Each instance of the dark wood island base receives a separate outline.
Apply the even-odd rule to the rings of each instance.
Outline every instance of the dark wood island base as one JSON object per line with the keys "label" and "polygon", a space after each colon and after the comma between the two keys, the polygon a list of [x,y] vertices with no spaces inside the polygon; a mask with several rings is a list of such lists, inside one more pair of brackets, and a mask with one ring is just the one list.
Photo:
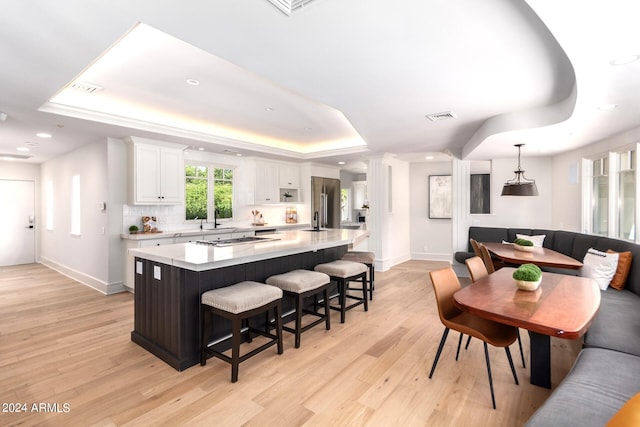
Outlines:
{"label": "dark wood island base", "polygon": [[[136,257],[135,291],[134,302],[134,329],[131,333],[131,340],[156,356],[180,372],[200,362],[201,321],[200,316],[200,299],[203,292],[245,281],[264,282],[270,276],[298,269],[313,270],[315,265],[340,259],[348,251],[348,244],[283,256],[201,271],[195,271],[150,260]],[[215,321],[210,341],[221,339],[230,333],[231,325],[228,320],[220,318]],[[283,309],[285,313],[293,306],[291,301],[283,300]]]}

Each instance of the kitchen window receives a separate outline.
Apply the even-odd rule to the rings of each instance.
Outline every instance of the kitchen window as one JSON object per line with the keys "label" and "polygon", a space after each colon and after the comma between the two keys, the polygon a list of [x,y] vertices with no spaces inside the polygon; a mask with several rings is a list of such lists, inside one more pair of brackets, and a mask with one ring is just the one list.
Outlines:
{"label": "kitchen window", "polygon": [[194,220],[206,220],[213,219],[216,214],[217,220],[224,219],[232,219],[233,215],[233,169],[211,165],[201,164],[187,164],[185,167],[185,218],[187,221]]}

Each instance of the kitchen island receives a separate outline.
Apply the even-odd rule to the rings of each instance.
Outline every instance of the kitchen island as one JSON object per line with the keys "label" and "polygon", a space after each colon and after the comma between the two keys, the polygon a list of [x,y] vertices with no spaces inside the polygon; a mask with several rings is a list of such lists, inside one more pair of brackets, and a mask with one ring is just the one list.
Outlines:
{"label": "kitchen island", "polygon": [[[131,334],[131,340],[146,349],[176,369],[183,370],[199,362],[201,326],[200,311],[200,297],[204,292],[248,280],[264,282],[267,277],[296,269],[311,269],[318,264],[340,259],[351,245],[355,245],[368,237],[369,232],[364,230],[328,229],[320,231],[297,230],[261,235],[262,239],[255,243],[240,242],[217,245],[210,242],[194,242],[133,249],[128,250],[135,258],[134,329]],[[220,340],[230,332],[230,325],[221,319],[215,325],[210,341]],[[286,300],[284,306],[286,312],[287,305]]]}

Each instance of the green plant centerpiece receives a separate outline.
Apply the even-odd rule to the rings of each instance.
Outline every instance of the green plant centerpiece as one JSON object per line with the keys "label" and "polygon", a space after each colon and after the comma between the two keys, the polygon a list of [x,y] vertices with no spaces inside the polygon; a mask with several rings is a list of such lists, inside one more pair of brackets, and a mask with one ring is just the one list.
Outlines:
{"label": "green plant centerpiece", "polygon": [[131,225],[129,228],[130,235],[131,234],[136,234],[139,230],[139,228],[135,225]]}
{"label": "green plant centerpiece", "polygon": [[529,240],[521,238],[517,238],[514,242],[514,248],[521,251],[526,252],[532,252],[534,247],[533,242]]}
{"label": "green plant centerpiece", "polygon": [[523,290],[532,291],[536,290],[539,286],[541,282],[542,277],[542,273],[541,269],[537,266],[533,264],[523,264],[515,270],[512,277],[515,281],[518,288]]}

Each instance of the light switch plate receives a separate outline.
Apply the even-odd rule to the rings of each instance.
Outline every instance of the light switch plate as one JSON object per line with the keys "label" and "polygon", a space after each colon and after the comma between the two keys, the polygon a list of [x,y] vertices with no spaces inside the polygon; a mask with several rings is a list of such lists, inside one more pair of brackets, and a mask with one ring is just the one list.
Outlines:
{"label": "light switch plate", "polygon": [[161,267],[159,266],[154,266],[153,269],[153,273],[154,279],[158,280],[162,280],[161,277]]}

